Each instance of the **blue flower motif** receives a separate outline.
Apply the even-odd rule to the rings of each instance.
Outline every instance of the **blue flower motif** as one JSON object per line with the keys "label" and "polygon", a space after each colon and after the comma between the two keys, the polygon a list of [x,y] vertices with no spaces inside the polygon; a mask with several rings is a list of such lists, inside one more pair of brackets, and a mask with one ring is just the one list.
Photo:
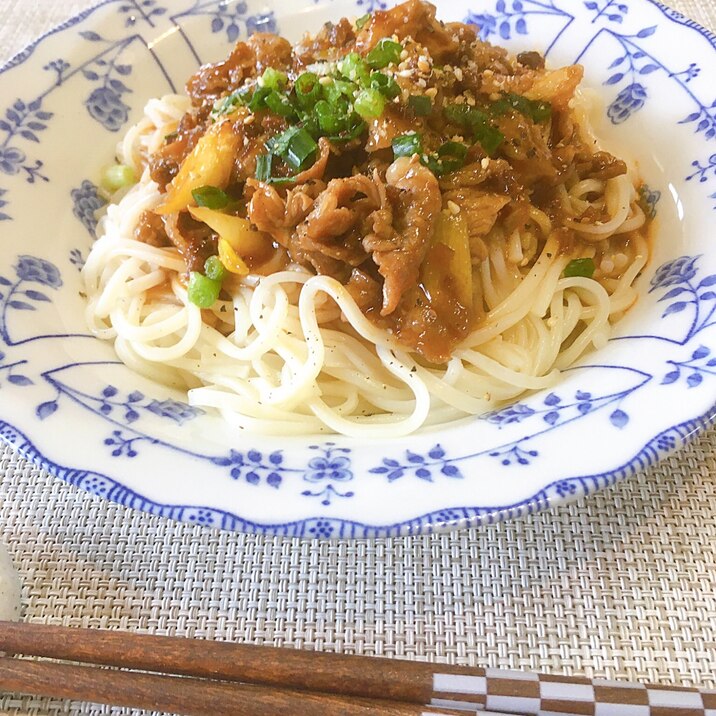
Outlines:
{"label": "blue flower motif", "polygon": [[518,423],[530,417],[535,414],[535,410],[524,404],[519,403],[497,411],[489,412],[482,417],[490,423],[500,425],[504,425],[514,423]]}
{"label": "blue flower motif", "polygon": [[342,481],[349,481],[353,479],[353,474],[350,468],[351,461],[348,457],[327,455],[327,456],[314,458],[309,462],[307,471],[304,477],[305,481],[318,482],[325,480]]}
{"label": "blue flower motif", "polygon": [[478,28],[478,35],[480,40],[485,41],[492,35],[497,34],[497,20],[495,16],[488,13],[476,13],[470,12],[464,21],[467,24],[472,24]]}
{"label": "blue flower motif", "polygon": [[645,213],[652,219],[655,217],[657,212],[656,207],[661,198],[661,192],[657,190],[651,190],[645,183],[640,189],[640,196]]}
{"label": "blue flower motif", "polygon": [[26,155],[19,149],[12,147],[2,147],[0,150],[0,171],[6,174],[11,175],[17,174],[20,170],[22,163],[26,160]]}
{"label": "blue flower motif", "polygon": [[647,98],[647,92],[645,87],[638,83],[632,83],[623,89],[608,109],[608,115],[613,124],[620,124],[627,120],[631,115],[642,108]]}
{"label": "blue flower motif", "polygon": [[666,263],[659,267],[651,281],[651,287],[650,292],[658,288],[663,288],[682,283],[686,283],[692,280],[696,274],[695,264],[699,257],[682,256],[682,257]]}
{"label": "blue flower motif", "polygon": [[201,409],[193,407],[181,402],[170,399],[162,401],[153,400],[146,408],[148,410],[163,418],[171,419],[180,425],[187,421],[191,420],[205,413]]}
{"label": "blue flower motif", "polygon": [[575,495],[577,491],[577,485],[574,481],[568,480],[562,480],[557,484],[555,488],[557,493],[560,497],[564,497],[568,496]]}
{"label": "blue flower motif", "polygon": [[108,87],[101,87],[94,90],[85,103],[91,116],[109,130],[115,132],[119,131],[123,125],[127,122],[129,114],[129,107],[122,102],[121,95],[116,91]]}
{"label": "blue flower motif", "polygon": [[54,288],[58,288],[62,286],[62,282],[59,271],[53,264],[43,259],[25,255],[18,257],[18,263],[15,268],[18,278],[22,281],[29,281],[39,283]]}
{"label": "blue flower motif", "polygon": [[308,530],[308,533],[315,538],[330,538],[334,529],[330,521],[326,520],[322,520],[318,519]]}
{"label": "blue flower motif", "polygon": [[247,33],[249,36],[259,32],[276,33],[277,29],[277,24],[273,12],[261,14],[255,16],[251,16],[246,19],[246,25]]}
{"label": "blue flower motif", "polygon": [[107,203],[99,194],[98,187],[88,180],[84,180],[79,188],[71,191],[71,196],[73,203],[73,213],[78,220],[82,223],[93,238],[96,238],[96,231],[97,223],[96,212]]}

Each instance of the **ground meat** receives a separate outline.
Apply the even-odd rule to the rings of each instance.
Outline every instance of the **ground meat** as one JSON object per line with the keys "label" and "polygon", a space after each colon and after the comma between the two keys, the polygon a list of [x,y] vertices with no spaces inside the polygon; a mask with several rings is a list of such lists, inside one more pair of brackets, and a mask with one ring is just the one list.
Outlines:
{"label": "ground meat", "polygon": [[262,74],[266,67],[272,67],[277,69],[286,70],[292,65],[292,46],[287,40],[274,34],[258,32],[253,34],[248,40],[247,44],[254,54],[255,68],[257,75]]}
{"label": "ground meat", "polygon": [[162,218],[151,210],[144,210],[141,215],[134,232],[134,239],[155,247],[161,247],[170,246],[172,242],[167,235]]}
{"label": "ground meat", "polygon": [[520,52],[516,58],[518,63],[525,67],[535,70],[542,70],[545,66],[545,58],[538,52],[534,51]]}
{"label": "ground meat", "polygon": [[387,185],[397,190],[397,197],[392,201],[394,233],[390,245],[377,247],[372,257],[384,279],[382,315],[388,315],[396,309],[404,293],[417,282],[420,266],[425,256],[434,231],[435,221],[442,206],[442,200],[439,184],[433,173],[414,158],[399,157],[389,168],[386,174]]}
{"label": "ground meat", "polygon": [[217,237],[205,224],[196,221],[186,212],[178,214],[173,214],[164,218],[165,229],[167,234],[186,262],[188,271],[204,272],[204,266],[207,259],[217,253]]}
{"label": "ground meat", "polygon": [[239,87],[246,78],[256,76],[256,57],[254,49],[244,42],[239,42],[235,46],[231,54],[226,60],[216,63],[202,66],[196,74],[191,77],[186,86],[187,92],[195,106],[211,105],[222,96],[233,91]]}
{"label": "ground meat", "polygon": [[397,35],[400,41],[409,36],[428,50],[435,62],[440,64],[459,60],[460,34],[436,20],[435,15],[436,9],[433,5],[415,0],[411,0],[388,10],[376,10],[356,38],[356,47],[359,52],[366,52],[377,44],[381,38]]}
{"label": "ground meat", "polygon": [[355,40],[355,34],[351,23],[346,18],[342,18],[337,24],[331,22],[325,23],[321,30],[313,37],[307,36],[294,50],[296,70],[299,70],[307,65],[323,60],[329,55],[335,53],[336,49],[340,50],[342,54],[346,54],[351,50]]}
{"label": "ground meat", "polygon": [[578,175],[583,179],[592,178],[590,179],[607,180],[626,174],[627,167],[625,162],[604,151],[599,151],[592,154],[585,153],[578,155],[575,159]]}

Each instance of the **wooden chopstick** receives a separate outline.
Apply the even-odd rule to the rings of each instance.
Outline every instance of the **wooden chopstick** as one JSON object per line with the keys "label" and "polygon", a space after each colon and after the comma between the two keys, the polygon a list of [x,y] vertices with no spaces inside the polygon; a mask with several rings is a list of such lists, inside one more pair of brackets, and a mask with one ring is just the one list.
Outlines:
{"label": "wooden chopstick", "polygon": [[283,716],[289,714],[306,716],[466,716],[464,711],[425,707],[413,704],[367,699],[348,699],[339,696],[193,678],[38,661],[0,657],[0,689],[6,692],[20,693],[169,712],[186,716]]}
{"label": "wooden chopstick", "polygon": [[[68,628],[49,625],[0,621],[0,650],[10,654],[19,654],[138,670],[259,684],[280,688],[297,689],[357,697],[396,701],[423,705],[429,703],[433,693],[433,676],[436,665],[372,657],[354,656],[183,638],[136,634],[126,632]],[[452,673],[474,674],[476,670],[446,667]]]}
{"label": "wooden chopstick", "polygon": [[[0,659],[0,689],[125,705],[139,706],[153,699],[149,707],[185,714],[235,714],[239,716],[260,716],[292,714],[299,716],[347,716],[377,714],[385,716],[441,716],[483,712],[528,716],[545,712],[566,715],[598,713],[601,707],[614,714],[619,706],[640,705],[645,716],[664,716],[664,703],[681,716],[702,716],[716,712],[716,693],[692,688],[617,682],[495,669],[474,668],[189,639],[0,621],[0,652],[94,664],[90,667],[32,662],[21,659]],[[95,665],[116,667],[102,670]],[[132,701],[118,701],[120,695]]]}

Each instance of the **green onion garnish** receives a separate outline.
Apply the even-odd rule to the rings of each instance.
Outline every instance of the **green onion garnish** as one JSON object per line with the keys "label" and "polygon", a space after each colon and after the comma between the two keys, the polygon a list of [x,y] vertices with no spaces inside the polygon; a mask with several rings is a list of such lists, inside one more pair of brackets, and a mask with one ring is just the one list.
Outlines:
{"label": "green onion garnish", "polygon": [[272,67],[267,67],[264,72],[261,78],[261,82],[262,86],[273,90],[281,90],[285,88],[288,82],[288,77],[285,72],[276,69]]}
{"label": "green onion garnish", "polygon": [[377,44],[366,56],[366,60],[369,65],[376,69],[381,69],[392,63],[398,64],[403,46],[399,43],[384,37]]}
{"label": "green onion garnish", "polygon": [[401,93],[401,89],[395,80],[391,77],[380,72],[375,71],[370,74],[370,88],[377,90],[388,99],[393,99]]}
{"label": "green onion garnish", "polygon": [[214,106],[211,113],[212,118],[216,119],[217,117],[232,113],[237,107],[246,105],[251,97],[251,89],[248,87],[244,87],[217,101]]}
{"label": "green onion garnish", "polygon": [[353,113],[352,117],[349,118],[350,125],[348,129],[339,133],[338,135],[328,136],[329,140],[335,143],[342,142],[348,142],[358,137],[366,131],[367,125],[357,114]]}
{"label": "green onion garnish", "polygon": [[266,147],[272,153],[278,155],[282,155],[286,153],[290,142],[294,135],[300,131],[300,127],[292,126],[281,133],[269,139],[266,143]]}
{"label": "green onion garnish", "polygon": [[222,282],[226,276],[227,272],[218,256],[212,255],[206,261],[204,267],[204,273],[207,278],[214,281]]}
{"label": "green onion garnish", "polygon": [[314,113],[318,121],[320,132],[326,135],[337,134],[346,129],[349,117],[336,106],[331,104],[325,100],[321,100],[315,104]]}
{"label": "green onion garnish", "polygon": [[272,90],[269,95],[266,96],[265,101],[266,106],[274,113],[283,117],[290,117],[295,116],[295,109],[285,94]]}
{"label": "green onion garnish", "polygon": [[355,99],[354,106],[355,111],[365,120],[374,119],[382,115],[385,108],[386,99],[377,89],[364,89],[359,92]]}
{"label": "green onion garnish", "polygon": [[300,106],[307,109],[312,107],[320,98],[322,94],[322,88],[319,82],[318,76],[312,72],[305,72],[297,77],[294,86],[294,90]]}
{"label": "green onion garnish", "polygon": [[372,14],[368,13],[356,19],[355,25],[358,30],[362,30],[366,23],[370,20]]}
{"label": "green onion garnish", "polygon": [[214,210],[220,210],[225,208],[230,202],[230,198],[224,191],[217,187],[206,185],[192,190],[192,195],[197,205],[201,207],[205,207]]}
{"label": "green onion garnish", "polygon": [[486,154],[493,156],[506,137],[499,129],[489,124],[473,127],[473,137],[482,147]]}
{"label": "green onion garnish", "polygon": [[542,101],[532,100],[520,95],[512,93],[508,93],[491,105],[490,109],[491,113],[497,116],[503,115],[512,109],[522,114],[537,123],[541,123],[549,120],[552,114],[552,107],[550,103]]}
{"label": "green onion garnish", "polygon": [[437,177],[455,171],[463,166],[468,152],[468,147],[460,142],[448,141],[443,144],[438,150],[436,154],[428,155],[421,158],[421,162],[431,170]]}
{"label": "green onion garnish", "polygon": [[411,95],[408,99],[408,104],[409,108],[416,117],[429,115],[432,110],[432,103],[429,97],[422,95]]}
{"label": "green onion garnish", "polygon": [[355,83],[343,80],[334,79],[330,84],[323,86],[323,93],[326,100],[330,102],[336,102],[340,97],[345,97],[349,100],[352,101],[359,88]]}
{"label": "green onion garnish", "polygon": [[338,63],[338,68],[341,74],[348,79],[362,86],[369,86],[369,70],[367,64],[358,53],[352,52],[347,55],[343,60]]}
{"label": "green onion garnish", "polygon": [[258,87],[249,101],[248,100],[247,106],[252,113],[257,111],[266,107],[266,98],[274,91],[267,87]]}
{"label": "green onion garnish", "polygon": [[422,138],[420,134],[416,132],[412,132],[394,138],[392,141],[392,147],[395,157],[407,156],[409,157],[415,154],[422,154],[423,151]]}
{"label": "green onion garnish", "polygon": [[486,153],[492,156],[504,139],[504,134],[490,122],[488,115],[482,111],[464,104],[452,104],[444,107],[444,114],[448,121],[471,130],[475,141],[479,142]]}
{"label": "green onion garnish", "polygon": [[592,258],[579,258],[569,262],[565,268],[562,275],[566,278],[573,277],[582,277],[591,278],[596,270],[595,264]]}
{"label": "green onion garnish", "polygon": [[286,151],[281,154],[282,158],[294,169],[302,169],[316,153],[318,146],[316,142],[304,128],[298,128],[289,141]]}
{"label": "green onion garnish", "polygon": [[259,181],[268,182],[271,178],[273,154],[259,154],[256,159],[256,165],[255,176]]}
{"label": "green onion garnish", "polygon": [[191,303],[201,308],[209,308],[217,301],[221,288],[221,281],[213,280],[198,272],[194,271],[190,273],[188,288],[188,297]]}
{"label": "green onion garnish", "polygon": [[108,167],[103,171],[101,179],[101,184],[103,188],[112,193],[126,187],[134,185],[137,181],[136,173],[133,168],[127,165],[119,164],[115,164]]}

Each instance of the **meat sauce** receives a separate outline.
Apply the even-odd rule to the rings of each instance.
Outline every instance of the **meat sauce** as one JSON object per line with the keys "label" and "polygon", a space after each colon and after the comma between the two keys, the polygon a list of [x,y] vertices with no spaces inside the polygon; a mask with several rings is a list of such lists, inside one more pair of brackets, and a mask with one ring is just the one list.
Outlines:
{"label": "meat sauce", "polygon": [[[516,57],[477,39],[475,27],[459,23],[445,24],[435,19],[435,7],[419,0],[409,0],[393,9],[375,12],[358,27],[347,20],[327,24],[315,37],[306,37],[295,47],[275,35],[258,33],[237,45],[225,61],[202,67],[186,86],[193,106],[149,163],[151,175],[163,191],[171,191],[181,166],[213,123],[230,121],[239,140],[228,181],[221,187],[234,203],[225,211],[248,219],[256,231],[266,234],[266,254],[244,256],[252,270],[262,273],[283,268],[289,260],[341,281],[367,317],[429,362],[442,364],[485,315],[485,305],[477,289],[469,294],[455,269],[456,247],[435,237],[441,217],[461,215],[464,222],[467,259],[472,268],[486,260],[490,243],[529,226],[532,206],[561,226],[567,217],[561,197],[565,183],[593,179],[604,181],[626,173],[625,163],[605,152],[594,152],[583,142],[568,105],[583,74],[579,65],[548,72],[539,52],[522,52]],[[398,89],[381,114],[365,122],[362,132],[346,139],[320,136],[313,163],[298,173],[274,160],[272,180],[256,178],[257,160],[272,139],[297,123],[266,108],[250,110],[242,106],[226,116],[217,116],[217,105],[245,87],[257,92],[269,67],[284,73],[291,84],[301,73],[334,64],[354,52],[365,59],[386,37],[400,44],[399,58],[382,71]],[[153,245],[177,245],[191,271],[201,271],[207,257],[217,253],[217,234],[184,211],[162,217],[144,213],[136,237]],[[396,140],[413,134],[421,139],[413,155],[395,152]],[[566,248],[579,240],[566,228],[557,233]],[[335,81],[324,75],[319,82],[324,86]],[[450,152],[462,155],[455,161]]]}

